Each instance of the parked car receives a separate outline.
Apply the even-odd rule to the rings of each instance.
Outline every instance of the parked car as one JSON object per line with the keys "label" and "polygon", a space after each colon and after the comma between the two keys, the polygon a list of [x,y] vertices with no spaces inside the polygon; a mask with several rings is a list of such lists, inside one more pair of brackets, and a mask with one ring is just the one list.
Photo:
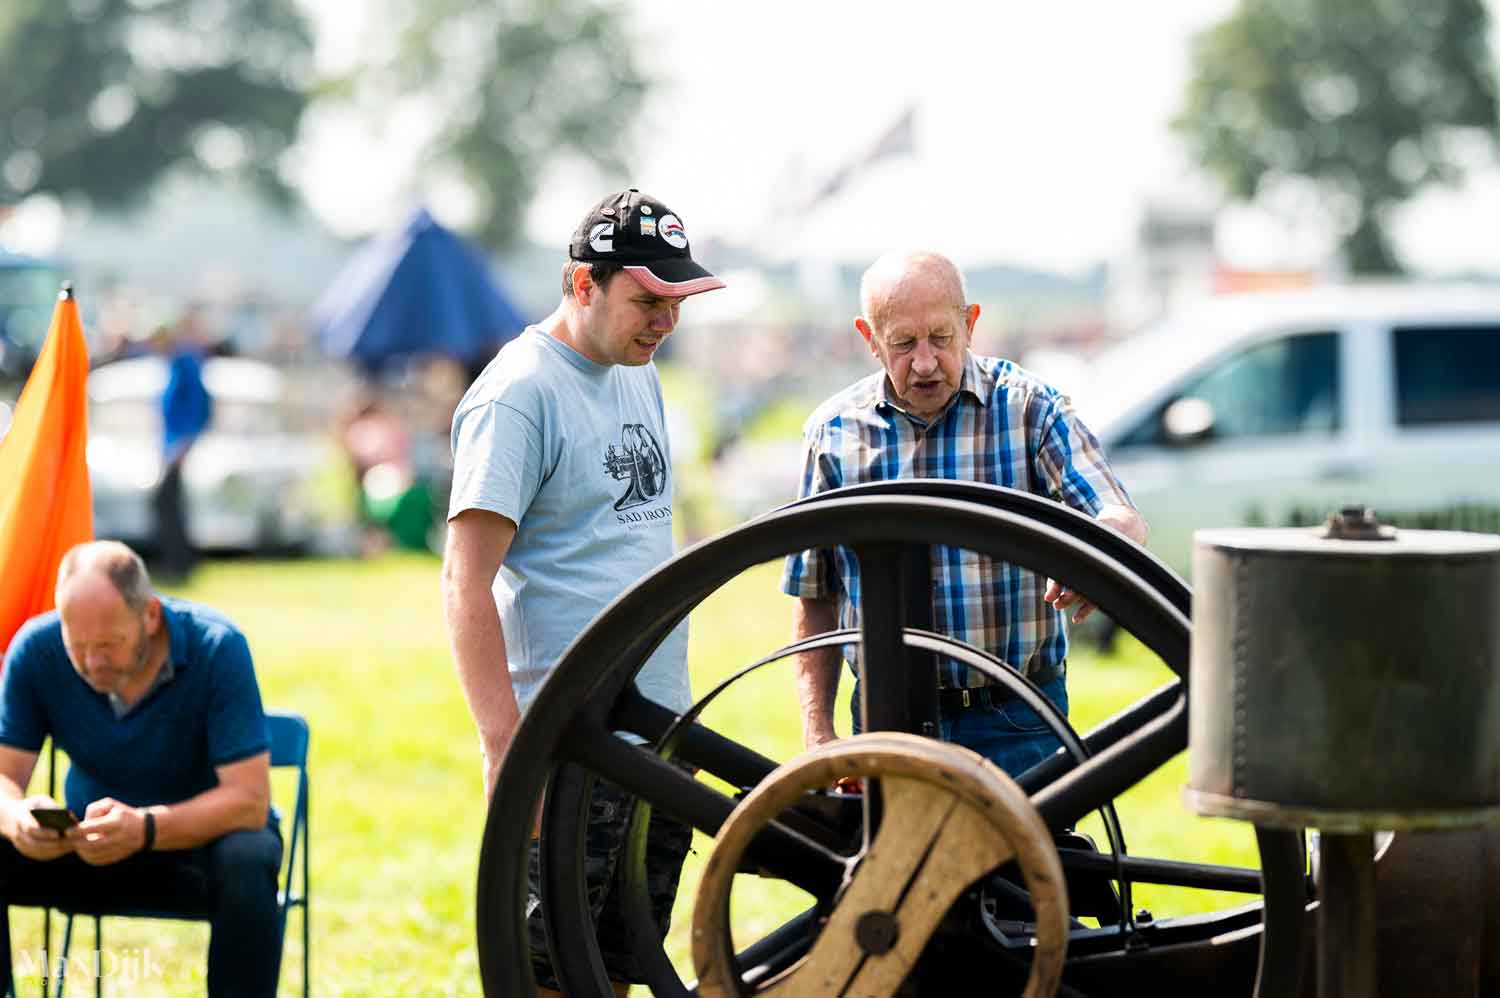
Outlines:
{"label": "parked car", "polygon": [[1150,548],[1184,575],[1190,568],[1192,532],[1199,527],[1247,525],[1312,525],[1343,504],[1366,503],[1385,521],[1417,527],[1500,532],[1500,286],[1391,284],[1234,296],[1208,300],[1101,355],[1073,393],[1082,415],[1099,436],[1112,464],[1151,525]]}
{"label": "parked car", "polygon": [[26,378],[45,340],[63,274],[55,263],[49,260],[0,251],[0,390],[12,384],[17,391]]}
{"label": "parked car", "polygon": [[[314,539],[319,525],[307,489],[323,460],[327,445],[321,438],[294,430],[288,423],[286,386],[282,374],[273,366],[251,359],[216,357],[205,360],[202,377],[214,403],[211,425],[189,452],[183,471],[190,538],[204,550],[266,552],[305,549]],[[153,531],[152,495],[162,472],[160,399],[168,378],[168,364],[155,354],[102,365],[89,375],[90,426],[87,453],[94,503],[96,536],[120,539],[149,550]]]}

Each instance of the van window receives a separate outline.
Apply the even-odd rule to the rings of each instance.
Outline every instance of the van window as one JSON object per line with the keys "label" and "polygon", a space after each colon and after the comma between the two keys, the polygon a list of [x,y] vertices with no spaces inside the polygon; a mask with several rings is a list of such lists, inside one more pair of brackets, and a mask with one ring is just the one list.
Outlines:
{"label": "van window", "polygon": [[1425,327],[1399,328],[1394,331],[1394,349],[1397,390],[1397,419],[1399,425],[1449,424],[1471,422],[1500,422],[1500,326],[1464,326],[1443,328]]}
{"label": "van window", "polygon": [[[1222,360],[1184,384],[1169,402],[1192,397],[1208,402],[1214,409],[1214,440],[1293,434],[1332,434],[1340,428],[1338,333],[1331,332],[1299,333],[1256,345]],[[1122,446],[1168,443],[1161,424],[1164,405],[1121,441]]]}

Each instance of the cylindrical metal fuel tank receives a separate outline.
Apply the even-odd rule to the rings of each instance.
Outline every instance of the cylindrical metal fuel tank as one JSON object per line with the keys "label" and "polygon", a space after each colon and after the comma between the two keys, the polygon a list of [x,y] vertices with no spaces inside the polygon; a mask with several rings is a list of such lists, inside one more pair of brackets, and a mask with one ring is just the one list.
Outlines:
{"label": "cylindrical metal fuel tank", "polygon": [[1195,534],[1188,808],[1200,813],[1238,818],[1265,825],[1318,827],[1326,832],[1449,827],[1500,818],[1500,536],[1382,528],[1357,507],[1331,519],[1323,529],[1208,529]]}

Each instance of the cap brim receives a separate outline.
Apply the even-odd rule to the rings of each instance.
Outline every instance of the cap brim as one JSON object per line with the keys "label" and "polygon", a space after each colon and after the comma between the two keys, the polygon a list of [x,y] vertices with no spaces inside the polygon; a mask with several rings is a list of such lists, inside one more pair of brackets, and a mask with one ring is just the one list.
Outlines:
{"label": "cap brim", "polygon": [[684,297],[725,287],[725,283],[689,258],[672,258],[641,265],[627,265],[623,268],[634,280],[651,293],[666,297]]}

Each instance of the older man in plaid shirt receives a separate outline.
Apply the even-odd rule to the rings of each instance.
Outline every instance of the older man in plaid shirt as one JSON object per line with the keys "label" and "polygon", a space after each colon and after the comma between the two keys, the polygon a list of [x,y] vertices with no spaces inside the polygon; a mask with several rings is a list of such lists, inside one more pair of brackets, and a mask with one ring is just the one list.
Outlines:
{"label": "older man in plaid shirt", "polygon": [[[968,346],[981,308],[967,299],[961,274],[952,262],[937,253],[890,253],[873,263],[861,282],[861,315],[854,325],[884,369],[835,395],[815,411],[805,425],[802,496],[858,483],[901,478],[945,478],[989,483],[1044,495],[1089,514],[1143,544],[1147,526],[1106,463],[1098,441],[1076,416],[1068,398],[1009,361],[972,354]],[[972,552],[939,547],[933,550],[934,628],[993,654],[1031,679],[1065,714],[1066,609],[1078,623],[1093,610],[1078,594],[1016,566],[996,563]],[[940,736],[976,751],[1015,776],[1048,757],[1060,744],[1038,715],[981,673],[951,660],[939,660]],[[800,599],[794,617],[796,638],[859,625],[859,570],[846,549],[813,549],[788,558],[783,590]],[[833,648],[799,655],[797,669],[804,742],[810,748],[834,739],[833,706],[839,678],[839,656]],[[851,703],[857,733],[860,717],[857,679]]]}

